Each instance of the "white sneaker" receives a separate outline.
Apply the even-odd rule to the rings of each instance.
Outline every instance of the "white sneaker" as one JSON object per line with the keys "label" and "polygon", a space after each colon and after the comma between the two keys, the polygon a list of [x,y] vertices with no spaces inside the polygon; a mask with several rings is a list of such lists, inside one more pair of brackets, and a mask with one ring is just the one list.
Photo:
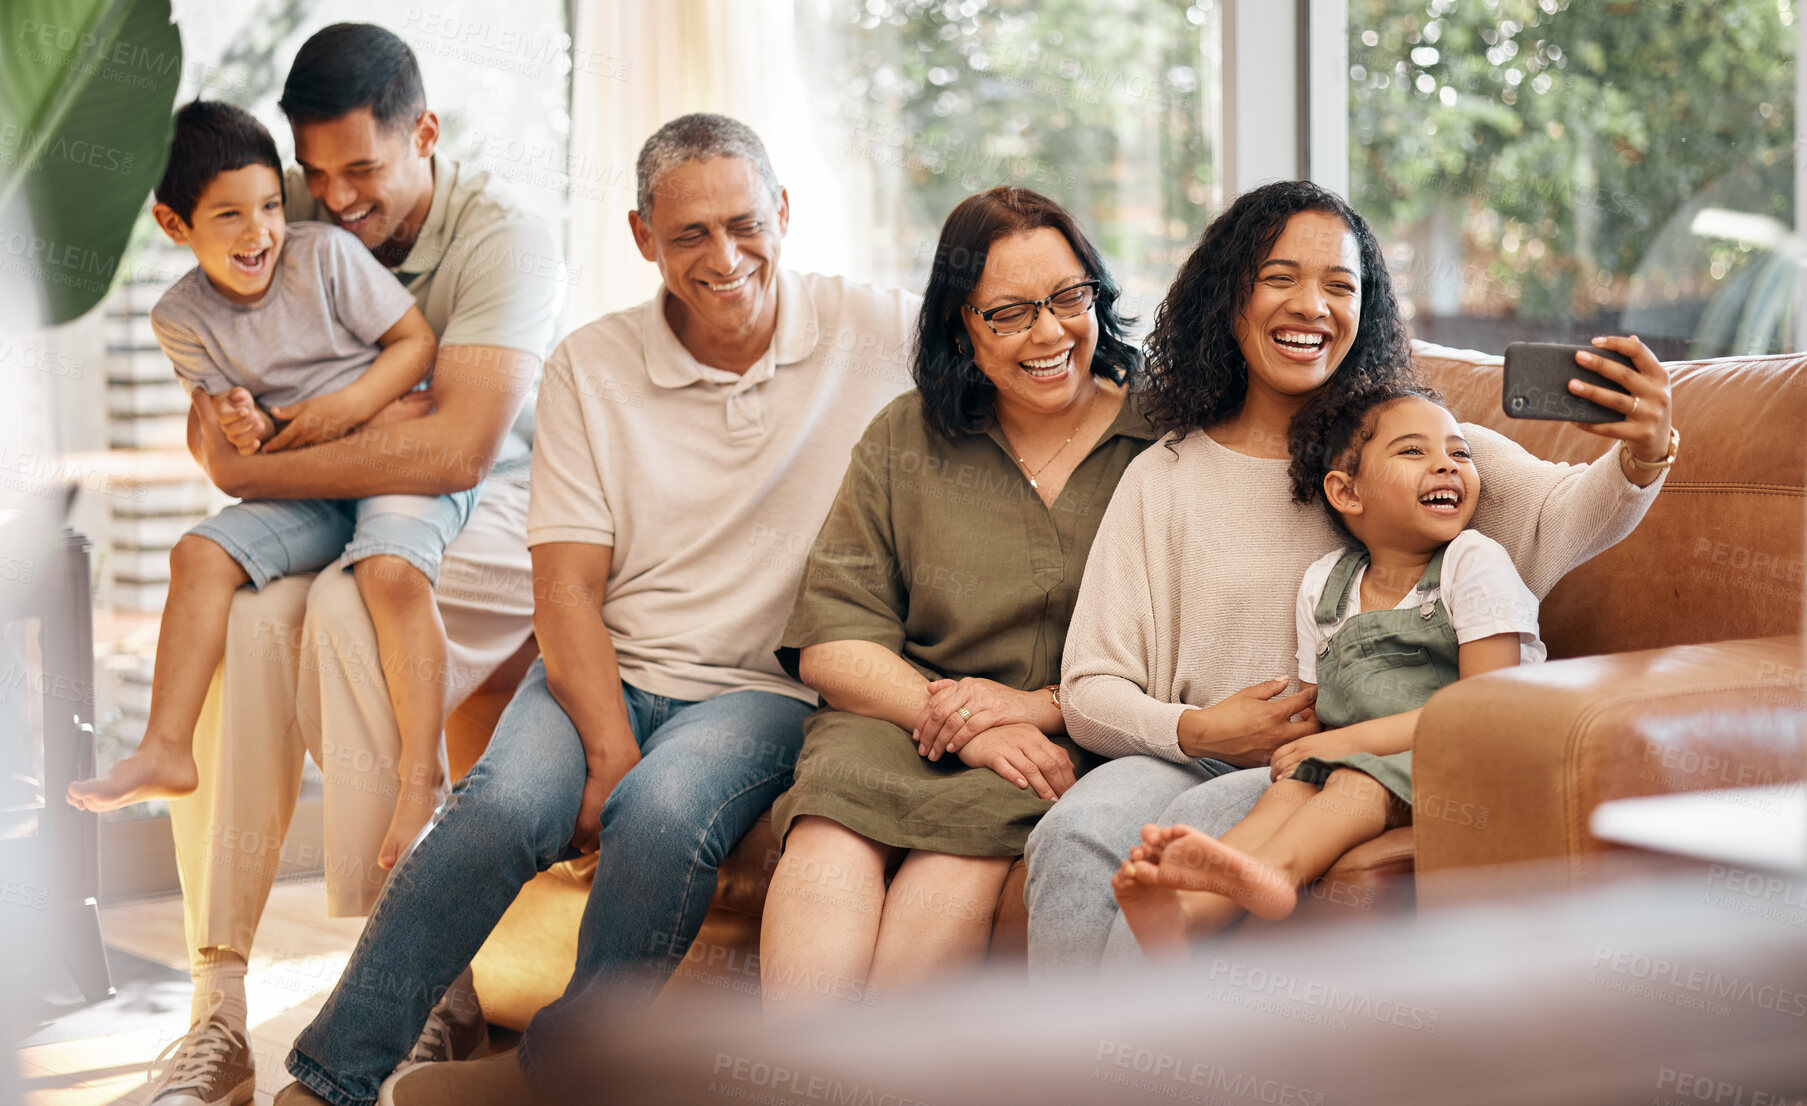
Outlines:
{"label": "white sneaker", "polygon": [[466,1061],[481,1058],[488,1053],[488,1031],[486,1022],[479,1011],[474,1018],[447,1017],[448,1011],[442,1006],[436,1006],[430,1013],[423,1027],[422,1033],[404,1065],[449,1061]]}
{"label": "white sneaker", "polygon": [[255,1090],[253,1059],[247,1040],[217,1015],[224,997],[216,991],[207,1016],[163,1050],[151,1065],[152,1072],[163,1063],[162,1073],[153,1079],[146,1102],[155,1106],[245,1106],[252,1101]]}

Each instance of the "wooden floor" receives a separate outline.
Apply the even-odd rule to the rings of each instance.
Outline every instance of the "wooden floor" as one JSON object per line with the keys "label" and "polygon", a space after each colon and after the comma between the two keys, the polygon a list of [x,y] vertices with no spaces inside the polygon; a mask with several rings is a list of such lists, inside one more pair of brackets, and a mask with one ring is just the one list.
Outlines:
{"label": "wooden floor", "polygon": [[[327,918],[324,913],[324,892],[318,880],[278,884],[273,892],[257,935],[247,979],[250,1038],[257,1072],[257,1105],[267,1106],[276,1091],[291,1081],[282,1064],[296,1036],[310,1022],[340,973],[363,925],[363,918]],[[145,1017],[142,1024],[128,1024],[108,1035],[23,1048],[18,1055],[26,1106],[95,1106],[112,1103],[141,1103],[147,1090],[146,1065],[168,1044],[187,1030],[187,1008]],[[108,945],[184,972],[189,969],[179,896],[102,909],[102,930]]]}

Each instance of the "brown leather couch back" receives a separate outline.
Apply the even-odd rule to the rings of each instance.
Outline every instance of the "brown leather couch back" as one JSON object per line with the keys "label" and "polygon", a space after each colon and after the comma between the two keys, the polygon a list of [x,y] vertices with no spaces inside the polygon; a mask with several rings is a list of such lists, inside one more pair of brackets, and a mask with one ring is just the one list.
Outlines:
{"label": "brown leather couch back", "polygon": [[[1669,364],[1674,396],[1674,422],[1684,438],[1677,462],[1646,518],[1625,541],[1571,572],[1548,596],[1539,615],[1551,659],[1801,632],[1807,552],[1807,354]],[[1611,443],[1565,423],[1508,419],[1501,410],[1502,360],[1420,343],[1415,352],[1417,364],[1460,419],[1500,431],[1547,460],[1583,463],[1600,456]]]}

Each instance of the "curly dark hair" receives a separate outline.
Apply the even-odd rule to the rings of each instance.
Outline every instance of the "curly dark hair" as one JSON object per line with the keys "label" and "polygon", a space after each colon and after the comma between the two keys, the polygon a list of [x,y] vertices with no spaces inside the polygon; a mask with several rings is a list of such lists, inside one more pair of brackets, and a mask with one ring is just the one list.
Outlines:
{"label": "curly dark hair", "polygon": [[1235,333],[1235,323],[1250,299],[1259,267],[1267,259],[1292,215],[1318,210],[1338,217],[1356,237],[1360,256],[1361,305],[1355,341],[1323,389],[1342,392],[1381,383],[1410,373],[1410,334],[1402,319],[1379,244],[1367,222],[1337,194],[1307,181],[1279,181],[1246,192],[1208,226],[1155,313],[1153,329],[1146,342],[1146,388],[1149,418],[1159,429],[1183,434],[1219,423],[1239,412],[1247,393],[1248,366]]}
{"label": "curly dark hair", "polygon": [[1375,437],[1380,413],[1393,403],[1406,398],[1417,398],[1445,406],[1442,395],[1416,378],[1406,377],[1351,390],[1324,388],[1315,394],[1293,417],[1289,437],[1291,460],[1289,471],[1293,500],[1303,505],[1320,500],[1340,532],[1353,537],[1342,516],[1324,494],[1324,479],[1331,471],[1341,471],[1353,476],[1359,473],[1362,449]]}
{"label": "curly dark hair", "polygon": [[1090,372],[1122,384],[1139,371],[1140,354],[1125,335],[1132,321],[1114,310],[1121,291],[1096,250],[1067,211],[1048,197],[1026,188],[1003,186],[970,196],[955,207],[944,222],[925,292],[912,353],[912,376],[923,398],[925,422],[945,437],[981,431],[991,413],[996,390],[976,364],[961,309],[984,271],[990,246],[999,239],[1049,226],[1063,235],[1091,279],[1100,282],[1094,305],[1098,336]]}

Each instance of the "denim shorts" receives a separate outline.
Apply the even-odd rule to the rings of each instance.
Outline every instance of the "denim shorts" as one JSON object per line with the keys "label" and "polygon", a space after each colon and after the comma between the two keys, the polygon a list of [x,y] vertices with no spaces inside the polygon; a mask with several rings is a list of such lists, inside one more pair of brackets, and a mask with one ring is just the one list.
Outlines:
{"label": "denim shorts", "polygon": [[258,499],[232,504],[188,531],[219,544],[246,571],[254,590],[286,575],[319,570],[341,558],[345,567],[372,556],[389,555],[408,561],[436,585],[440,563],[447,545],[464,527],[480,494],[481,484],[463,492],[434,496],[392,494],[355,499]]}

